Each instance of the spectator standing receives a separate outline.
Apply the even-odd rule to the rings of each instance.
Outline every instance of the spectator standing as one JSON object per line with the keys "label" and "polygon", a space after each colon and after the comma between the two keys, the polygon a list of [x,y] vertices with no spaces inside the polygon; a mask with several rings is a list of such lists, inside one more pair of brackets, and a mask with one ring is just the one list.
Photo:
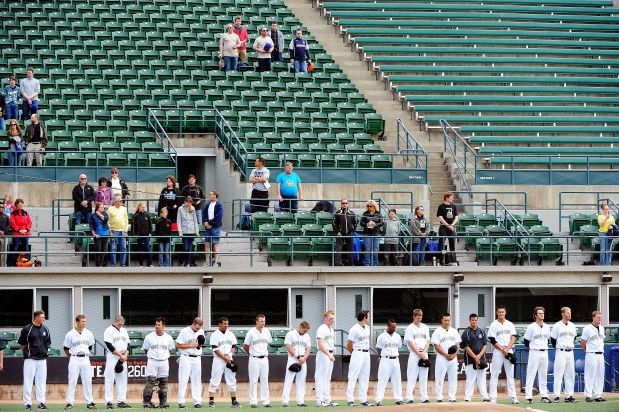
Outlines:
{"label": "spectator standing", "polygon": [[7,193],[6,195],[5,193],[5,209],[4,213],[8,214],[9,216],[14,207],[13,197],[11,193]]}
{"label": "spectator standing", "polygon": [[412,220],[411,226],[411,230],[413,234],[412,244],[413,248],[412,264],[416,266],[422,264],[425,259],[425,252],[427,236],[430,228],[430,222],[424,215],[424,210],[423,206],[419,205],[415,209],[415,214]]}
{"label": "spectator standing", "polygon": [[293,170],[293,166],[291,162],[287,161],[283,172],[278,175],[276,179],[278,196],[280,208],[282,211],[286,211],[296,213],[298,209],[298,200],[303,200],[303,196],[301,184],[302,182],[298,175]]}
{"label": "spectator standing", "polygon": [[357,218],[354,212],[349,209],[349,201],[346,199],[341,199],[341,207],[334,215],[332,224],[334,232],[336,235],[336,254],[334,262],[334,266],[351,266],[354,264],[352,255],[353,245],[353,235],[356,229],[357,223]]}
{"label": "spectator standing", "polygon": [[226,27],[226,32],[222,34],[220,41],[219,52],[224,61],[224,71],[228,72],[236,70],[238,64],[239,54],[239,49],[242,44],[238,34],[234,30],[234,25],[230,22]]}
{"label": "spectator standing", "polygon": [[96,190],[95,197],[95,201],[103,204],[106,206],[110,206],[113,204],[113,200],[112,191],[110,187],[108,187],[107,183],[108,181],[106,177],[100,177],[98,180],[98,186]]}
{"label": "spectator standing", "polygon": [[303,38],[301,29],[297,29],[295,32],[295,38],[292,39],[289,46],[290,54],[290,59],[294,69],[295,73],[307,73],[308,71],[307,67],[308,63],[311,63],[311,60],[308,42]]}
{"label": "spectator standing", "polygon": [[18,104],[21,93],[20,87],[16,85],[16,78],[10,75],[8,84],[4,86],[3,90],[3,94],[5,97],[5,104],[4,119],[7,120],[13,119],[17,120],[19,117],[19,113]]}
{"label": "spectator standing", "polygon": [[[444,201],[438,208],[436,216],[438,217],[439,223],[439,246],[440,264],[443,265],[451,263],[457,263],[455,252],[456,226],[459,220],[457,209],[453,202],[454,195],[448,192],[444,194]],[[444,254],[443,250],[446,238],[448,239],[450,252]],[[449,254],[450,257],[447,262],[444,255]]]}
{"label": "spectator standing", "polygon": [[1,93],[0,94],[0,128],[1,132],[6,130],[5,124],[5,120],[6,102],[6,98],[3,92]]}
{"label": "spectator standing", "polygon": [[168,211],[168,217],[172,222],[176,222],[177,213],[178,207],[182,206],[182,199],[180,191],[177,187],[176,180],[174,176],[170,175],[166,177],[166,185],[161,191],[158,203],[158,213],[160,213],[163,208],[166,207]]}
{"label": "spectator standing", "polygon": [[133,216],[131,229],[133,236],[137,236],[137,247],[139,266],[144,266],[144,255],[146,257],[147,266],[152,267],[152,257],[150,251],[151,221],[144,202],[139,202]]}
{"label": "spectator standing", "polygon": [[599,229],[600,261],[600,265],[604,266],[612,264],[612,239],[608,239],[608,232],[610,225],[615,225],[615,220],[609,210],[609,206],[606,204],[601,204],[601,209],[602,213],[597,218]]}
{"label": "spectator standing", "polygon": [[252,213],[260,211],[267,212],[269,205],[269,191],[270,185],[268,181],[270,176],[269,170],[265,167],[265,163],[263,157],[258,157],[255,162],[255,167],[252,171],[249,178],[249,183],[252,183],[251,204],[251,209]]}
{"label": "spectator standing", "polygon": [[197,180],[194,174],[190,174],[188,177],[188,184],[182,188],[181,193],[182,197],[185,198],[188,196],[192,198],[193,206],[197,213],[198,224],[202,226],[202,210],[204,206],[206,196],[202,187],[197,184]]}
{"label": "spectator standing", "polygon": [[361,225],[363,228],[364,242],[365,246],[364,261],[365,266],[378,266],[378,257],[379,243],[382,226],[384,225],[382,217],[378,210],[378,204],[373,200],[369,200],[366,205],[366,210],[363,214],[361,220]]}
{"label": "spectator standing", "polygon": [[[221,229],[224,211],[223,206],[218,200],[218,192],[214,190],[208,193],[209,202],[203,211],[203,219],[205,230],[205,242],[206,264],[211,266],[216,262],[218,266],[221,266],[221,261],[218,255]],[[212,246],[212,257],[211,254],[211,244]]]}
{"label": "spectator standing", "polygon": [[15,266],[17,258],[16,252],[20,251],[21,252],[28,253],[28,247],[29,237],[31,233],[32,225],[32,221],[28,213],[23,209],[24,205],[24,201],[18,198],[15,202],[15,208],[11,213],[10,217],[13,239],[11,247],[12,254],[10,255],[11,260],[9,266]]}
{"label": "spectator standing", "polygon": [[253,49],[257,52],[257,72],[263,72],[271,70],[271,54],[273,51],[273,40],[267,36],[267,29],[263,25],[260,29],[260,35],[255,40],[253,45]]}
{"label": "spectator standing", "polygon": [[36,398],[39,403],[38,410],[48,410],[45,404],[46,398],[47,361],[48,353],[48,349],[51,345],[51,337],[49,329],[44,325],[45,319],[45,312],[41,310],[36,310],[33,314],[33,320],[22,329],[18,341],[22,349],[24,358],[23,369],[23,402],[26,410],[32,410],[32,385],[35,384],[36,390]]}
{"label": "spectator standing", "polygon": [[30,118],[31,120],[31,124],[27,126],[24,137],[25,139],[27,154],[27,162],[28,166],[32,166],[35,158],[38,166],[43,166],[45,148],[46,148],[48,142],[47,137],[47,133],[45,127],[40,123],[38,114],[31,114]]}
{"label": "spectator standing", "polygon": [[99,202],[95,202],[95,211],[90,217],[90,222],[91,232],[94,238],[95,246],[95,264],[97,267],[102,266],[107,266],[106,257],[107,247],[110,233],[109,218],[104,204]]}
{"label": "spectator standing", "polygon": [[246,49],[249,42],[249,38],[248,33],[246,27],[242,25],[242,20],[241,16],[236,16],[234,19],[234,28],[233,30],[238,36],[241,44],[238,48],[238,56],[237,69],[243,65],[247,65],[247,54]]}
{"label": "spectator standing", "polygon": [[388,218],[385,223],[384,251],[386,255],[386,260],[390,266],[395,266],[397,263],[400,239],[399,238],[402,226],[400,221],[398,218],[396,209],[390,209],[389,212]]}
{"label": "spectator standing", "polygon": [[284,42],[284,38],[283,34],[279,29],[277,21],[272,21],[271,25],[271,29],[268,33],[268,36],[272,39],[273,43],[273,51],[271,55],[271,62],[282,62],[282,51],[285,47]]}
{"label": "spectator standing", "polygon": [[197,217],[198,213],[193,205],[193,201],[191,195],[184,198],[184,205],[178,210],[177,221],[179,235],[182,239],[183,249],[183,255],[181,261],[182,266],[189,267],[191,266],[191,255],[194,238],[199,234],[199,223]]}
{"label": "spectator standing", "polygon": [[20,165],[21,157],[23,153],[22,138],[22,134],[21,129],[16,119],[11,119],[9,123],[9,129],[7,133],[7,138],[9,143],[8,158],[8,166],[16,166]]}
{"label": "spectator standing", "polygon": [[159,212],[160,216],[157,220],[155,228],[155,234],[157,237],[157,241],[159,250],[159,254],[158,258],[160,267],[167,267],[171,266],[170,253],[171,234],[172,223],[168,216],[169,216],[167,207],[163,207]]}
{"label": "spectator standing", "polygon": [[122,195],[119,194],[114,197],[114,205],[108,208],[109,224],[111,232],[110,247],[110,261],[112,266],[116,266],[117,256],[117,250],[120,252],[120,266],[122,267],[126,266],[126,235],[128,231],[128,213],[126,208],[122,202]]}
{"label": "spectator standing", "polygon": [[6,248],[5,237],[7,233],[10,234],[11,228],[9,215],[4,212],[5,203],[4,199],[0,199],[0,267],[3,267],[4,265],[6,253]]}
{"label": "spectator standing", "polygon": [[90,215],[92,212],[92,202],[95,201],[95,197],[96,193],[94,188],[87,182],[87,175],[83,174],[80,174],[79,179],[79,183],[72,189],[72,197],[74,204],[75,220],[75,224],[90,224]]}
{"label": "spectator standing", "polygon": [[114,166],[111,170],[111,177],[107,180],[107,184],[111,189],[114,197],[120,193],[123,202],[130,196],[130,194],[128,187],[124,180],[120,177],[119,173],[119,169]]}
{"label": "spectator standing", "polygon": [[22,96],[22,118],[24,121],[28,119],[32,113],[38,113],[38,96],[40,92],[40,83],[34,76],[34,68],[30,67],[27,70],[26,77],[20,81],[20,89]]}
{"label": "spectator standing", "polygon": [[470,326],[462,333],[460,346],[464,351],[464,359],[466,375],[465,395],[464,400],[470,403],[476,384],[483,402],[490,402],[486,385],[486,379],[487,363],[485,354],[487,349],[487,336],[485,331],[478,327],[478,318],[477,314],[471,314],[469,317]]}

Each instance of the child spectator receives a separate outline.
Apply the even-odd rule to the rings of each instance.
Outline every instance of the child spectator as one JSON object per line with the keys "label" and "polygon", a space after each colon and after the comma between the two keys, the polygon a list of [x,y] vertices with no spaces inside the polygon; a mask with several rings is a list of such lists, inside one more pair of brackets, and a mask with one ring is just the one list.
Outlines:
{"label": "child spectator", "polygon": [[146,254],[147,265],[152,268],[152,257],[150,251],[150,245],[151,225],[150,216],[146,210],[146,206],[144,202],[139,202],[132,220],[131,230],[133,236],[138,236],[137,242],[138,260],[140,266],[144,266],[144,257]]}
{"label": "child spectator", "polygon": [[171,229],[172,225],[171,221],[168,217],[168,210],[166,206],[160,209],[160,216],[156,222],[155,235],[158,236],[157,239],[159,250],[159,254],[158,258],[160,267],[167,267],[171,266],[170,252],[171,234]]}

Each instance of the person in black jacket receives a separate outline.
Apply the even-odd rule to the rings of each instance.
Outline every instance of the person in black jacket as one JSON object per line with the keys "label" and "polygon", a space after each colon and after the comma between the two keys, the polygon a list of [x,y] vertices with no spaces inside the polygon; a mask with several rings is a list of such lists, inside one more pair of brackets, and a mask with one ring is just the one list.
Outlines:
{"label": "person in black jacket", "polygon": [[197,184],[197,180],[195,175],[191,174],[188,177],[188,184],[182,188],[181,193],[183,200],[189,195],[193,201],[193,205],[196,211],[196,215],[198,220],[198,225],[202,227],[202,210],[205,204],[206,197],[203,188]]}
{"label": "person in black jacket", "polygon": [[157,219],[155,229],[155,235],[158,236],[157,239],[159,250],[159,254],[158,259],[160,267],[166,266],[171,266],[170,247],[171,240],[169,236],[171,236],[171,230],[172,224],[171,219],[168,218],[168,207],[164,207],[160,209],[160,217]]}
{"label": "person in black jacket", "polygon": [[[79,176],[79,183],[72,189],[72,198],[74,202],[75,222],[76,225],[81,224],[90,224],[90,216],[92,212],[92,203],[95,199],[96,191],[92,186],[88,184],[87,177],[84,173]],[[75,249],[77,252],[78,246],[76,241]]]}
{"label": "person in black jacket", "polygon": [[335,266],[353,265],[352,253],[353,247],[353,234],[355,231],[357,224],[357,218],[354,212],[349,209],[349,203],[347,199],[341,199],[341,208],[335,212],[332,223],[334,232],[337,236],[336,241],[336,253],[334,261]]}
{"label": "person in black jacket", "polygon": [[0,267],[4,267],[5,252],[4,254],[5,248],[5,239],[6,233],[11,234],[11,230],[10,219],[8,215],[4,211],[5,203],[4,199],[0,199]]}
{"label": "person in black jacket", "polygon": [[140,266],[143,266],[144,262],[144,255],[147,259],[147,264],[150,268],[152,265],[152,257],[150,251],[150,245],[151,225],[150,216],[146,210],[146,206],[144,202],[139,202],[132,220],[131,232],[133,236],[139,236],[137,240],[138,261]]}
{"label": "person in black jacket", "polygon": [[182,206],[183,201],[181,196],[180,191],[176,186],[176,180],[174,176],[170,175],[166,177],[166,185],[161,191],[158,203],[158,214],[160,214],[162,209],[166,206],[168,213],[168,217],[172,222],[176,222],[177,214],[178,207]]}
{"label": "person in black jacket", "polygon": [[45,403],[47,371],[47,364],[48,350],[51,345],[51,337],[49,329],[44,325],[45,319],[45,312],[41,310],[34,311],[32,322],[25,326],[21,331],[18,342],[22,349],[24,358],[23,367],[23,402],[26,410],[32,410],[32,385],[35,384],[36,388],[36,395],[39,410],[47,410]]}
{"label": "person in black jacket", "polygon": [[378,261],[379,241],[383,224],[383,220],[381,215],[378,211],[378,204],[373,200],[369,200],[366,205],[367,210],[362,214],[361,223],[363,230],[365,249],[364,262],[365,266],[378,266]]}

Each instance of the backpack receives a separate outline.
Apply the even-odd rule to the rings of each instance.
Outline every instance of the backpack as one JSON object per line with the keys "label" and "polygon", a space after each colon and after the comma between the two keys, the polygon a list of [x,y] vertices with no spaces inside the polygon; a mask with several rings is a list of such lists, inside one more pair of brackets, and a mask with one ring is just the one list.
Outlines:
{"label": "backpack", "polygon": [[251,215],[241,215],[238,227],[241,230],[251,230],[252,224]]}
{"label": "backpack", "polygon": [[438,241],[434,240],[429,240],[429,241],[427,244],[427,248],[428,252],[438,252]]}

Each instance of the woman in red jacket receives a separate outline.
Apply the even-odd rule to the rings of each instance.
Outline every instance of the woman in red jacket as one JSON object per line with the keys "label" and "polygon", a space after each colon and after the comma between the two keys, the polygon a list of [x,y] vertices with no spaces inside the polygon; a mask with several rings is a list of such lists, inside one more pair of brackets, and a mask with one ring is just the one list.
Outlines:
{"label": "woman in red jacket", "polygon": [[30,232],[32,228],[32,221],[28,213],[23,209],[24,201],[21,199],[17,199],[14,204],[14,209],[10,215],[10,220],[12,231],[13,241],[11,245],[11,251],[10,260],[7,262],[8,266],[15,266],[18,255],[17,251],[28,253],[28,244]]}

